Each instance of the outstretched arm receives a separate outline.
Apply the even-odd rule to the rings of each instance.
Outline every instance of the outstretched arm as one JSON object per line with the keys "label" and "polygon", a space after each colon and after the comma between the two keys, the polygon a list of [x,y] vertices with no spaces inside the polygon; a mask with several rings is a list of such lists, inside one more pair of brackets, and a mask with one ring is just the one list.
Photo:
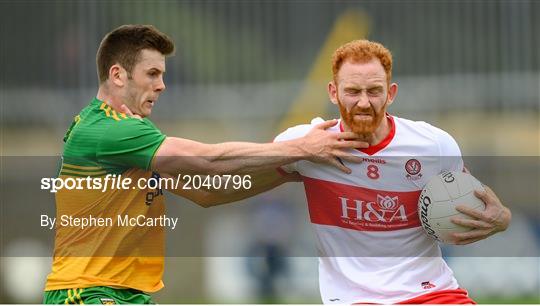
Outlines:
{"label": "outstretched arm", "polygon": [[[354,148],[367,148],[370,144],[358,140],[358,135],[351,132],[342,132],[338,133],[326,131],[326,129],[335,125],[338,120],[330,120],[316,125],[306,136],[296,139],[282,142],[261,144],[245,142],[230,142],[215,144],[206,144],[191,140],[174,137],[167,137],[163,142],[153,157],[151,165],[152,170],[162,174],[166,173],[171,175],[184,174],[231,174],[241,172],[255,172],[274,168],[303,159],[315,162],[329,164],[347,173],[352,171],[342,164],[341,160],[360,163],[363,159],[347,151]],[[137,115],[132,113],[126,105],[121,105],[120,111],[132,117],[142,119]]]}
{"label": "outstretched arm", "polygon": [[324,130],[335,125],[338,121],[330,120],[317,125],[305,136],[297,139],[281,142],[263,144],[243,142],[230,142],[215,144],[206,144],[186,139],[171,137],[166,138],[154,157],[152,164],[152,170],[161,173],[167,173],[173,175],[180,173],[205,174],[232,174],[240,172],[248,173],[271,169],[303,159],[332,165],[349,174],[351,170],[340,163],[338,158],[352,162],[361,162],[361,158],[345,151],[355,148],[366,148],[368,144],[357,140],[357,135],[351,132],[345,132],[337,133]]}
{"label": "outstretched arm", "polygon": [[[234,189],[231,185],[226,189],[192,189],[186,190],[180,187],[176,189],[172,188],[167,190],[179,196],[186,198],[199,205],[206,208],[238,201],[254,196],[272,189],[286,182],[300,181],[300,176],[294,173],[292,174],[283,175],[279,173],[274,169],[269,169],[250,174],[251,188],[247,189]],[[171,176],[165,175],[163,177],[169,177]]]}

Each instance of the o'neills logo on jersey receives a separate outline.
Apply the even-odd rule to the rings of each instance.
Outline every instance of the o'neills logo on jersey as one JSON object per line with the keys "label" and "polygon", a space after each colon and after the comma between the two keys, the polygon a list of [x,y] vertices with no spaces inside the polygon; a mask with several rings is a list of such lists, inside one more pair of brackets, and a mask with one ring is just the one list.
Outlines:
{"label": "o'neills logo on jersey", "polygon": [[351,199],[344,197],[339,197],[341,206],[342,216],[341,214],[342,221],[348,224],[356,224],[365,226],[388,227],[401,226],[408,223],[408,219],[405,205],[399,203],[399,196],[382,196],[377,193],[376,201],[367,201],[356,199]]}
{"label": "o'neills logo on jersey", "polygon": [[386,161],[384,159],[378,158],[368,158],[364,157],[361,159],[365,162],[375,163],[382,164],[386,164]]}

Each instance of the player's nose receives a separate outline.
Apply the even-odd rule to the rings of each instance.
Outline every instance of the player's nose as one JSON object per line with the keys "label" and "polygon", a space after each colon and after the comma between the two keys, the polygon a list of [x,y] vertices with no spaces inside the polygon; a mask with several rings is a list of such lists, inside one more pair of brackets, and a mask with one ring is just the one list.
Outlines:
{"label": "player's nose", "polygon": [[161,92],[161,91],[165,90],[166,86],[165,86],[163,78],[160,78],[155,88],[155,91]]}
{"label": "player's nose", "polygon": [[362,91],[359,96],[357,101],[356,106],[360,107],[361,108],[365,108],[370,106],[370,103],[369,98],[366,92],[364,91]]}

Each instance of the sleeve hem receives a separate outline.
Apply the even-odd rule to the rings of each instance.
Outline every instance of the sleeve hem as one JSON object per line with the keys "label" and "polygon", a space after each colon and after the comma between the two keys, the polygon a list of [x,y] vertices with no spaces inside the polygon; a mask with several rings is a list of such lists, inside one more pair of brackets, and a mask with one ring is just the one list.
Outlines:
{"label": "sleeve hem", "polygon": [[154,160],[156,156],[157,151],[160,149],[163,143],[167,137],[167,136],[163,134],[163,139],[159,142],[159,146],[158,144],[155,149],[152,153],[152,158],[150,158],[145,170],[153,170],[152,167]]}

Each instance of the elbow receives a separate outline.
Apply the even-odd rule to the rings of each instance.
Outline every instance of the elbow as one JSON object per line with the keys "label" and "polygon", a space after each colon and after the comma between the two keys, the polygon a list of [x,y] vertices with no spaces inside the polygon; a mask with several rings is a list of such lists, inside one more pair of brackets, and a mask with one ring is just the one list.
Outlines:
{"label": "elbow", "polygon": [[205,208],[209,208],[215,205],[216,204],[208,200],[204,199],[200,199],[195,203],[200,207]]}
{"label": "elbow", "polygon": [[208,208],[212,206],[208,203],[206,202],[196,201],[198,202],[195,202],[199,207],[204,208]]}
{"label": "elbow", "polygon": [[203,208],[207,208],[211,206],[212,203],[208,200],[206,196],[198,196],[196,197],[187,197],[190,201],[194,203],[198,206]]}
{"label": "elbow", "polygon": [[223,203],[223,202],[218,200],[217,198],[210,195],[205,195],[207,196],[200,197],[196,199],[192,200],[200,207],[205,208],[209,208]]}

